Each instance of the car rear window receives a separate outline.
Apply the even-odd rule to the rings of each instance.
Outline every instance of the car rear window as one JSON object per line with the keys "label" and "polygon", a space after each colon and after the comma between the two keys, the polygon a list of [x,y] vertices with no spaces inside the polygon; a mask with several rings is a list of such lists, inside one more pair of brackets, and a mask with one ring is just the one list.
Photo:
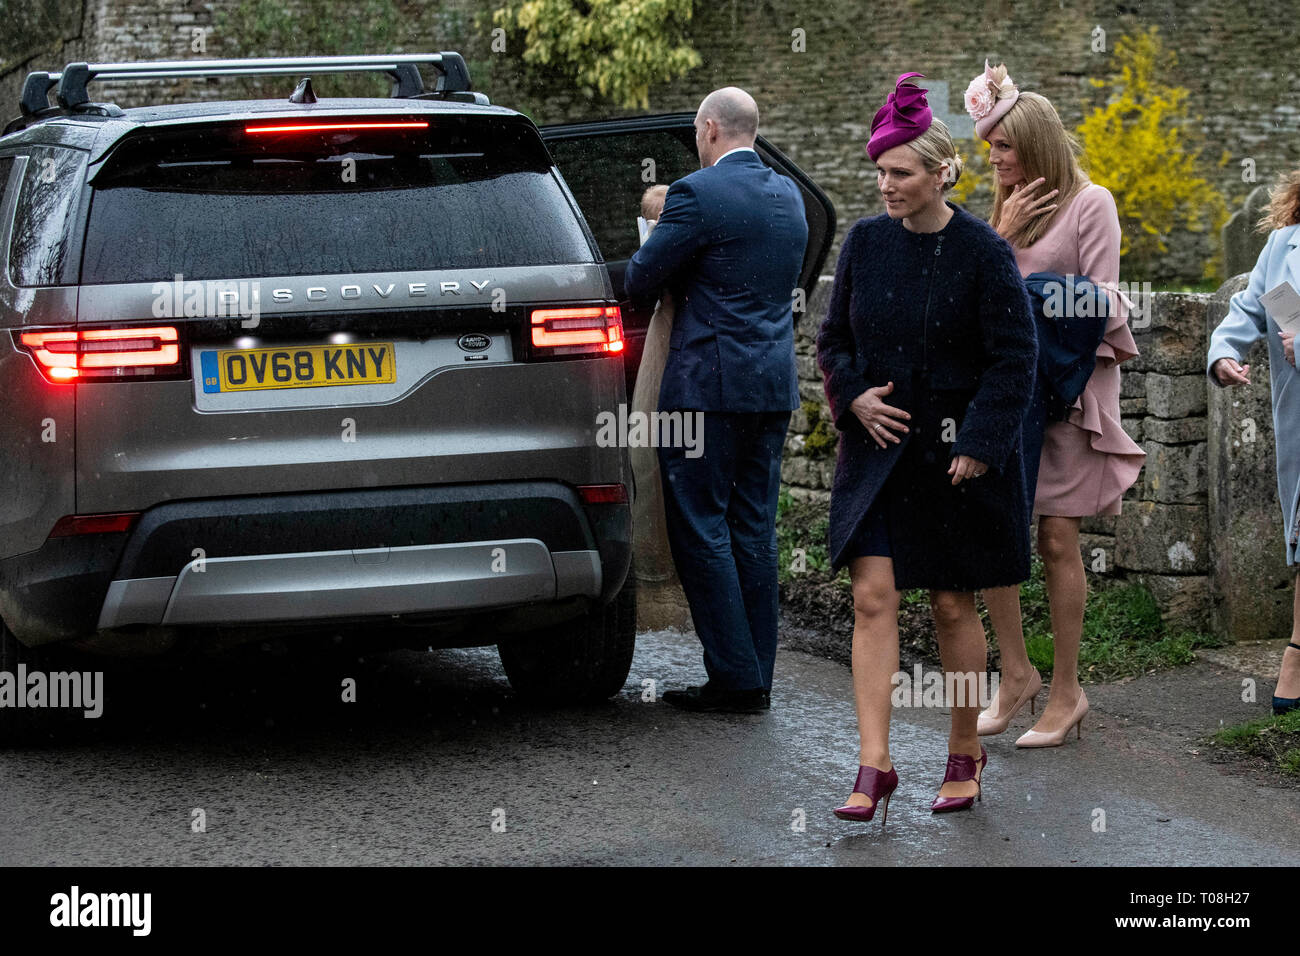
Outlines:
{"label": "car rear window", "polygon": [[[178,274],[195,279],[541,265],[592,262],[594,251],[551,169],[551,160],[534,128],[516,117],[424,116],[312,117],[300,120],[268,120],[138,134],[122,142],[92,181],[93,192],[82,263],[83,284],[169,280]],[[363,127],[376,123],[426,123],[428,128],[402,129]],[[319,123],[339,124],[344,129],[278,129]]]}

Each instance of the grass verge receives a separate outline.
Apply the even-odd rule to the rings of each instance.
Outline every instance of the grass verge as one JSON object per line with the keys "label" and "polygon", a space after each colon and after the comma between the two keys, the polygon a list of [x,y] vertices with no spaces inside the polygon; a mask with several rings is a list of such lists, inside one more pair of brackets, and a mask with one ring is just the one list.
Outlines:
{"label": "grass verge", "polygon": [[1261,718],[1221,729],[1210,738],[1216,747],[1232,756],[1261,759],[1287,776],[1300,777],[1300,709],[1286,714]]}

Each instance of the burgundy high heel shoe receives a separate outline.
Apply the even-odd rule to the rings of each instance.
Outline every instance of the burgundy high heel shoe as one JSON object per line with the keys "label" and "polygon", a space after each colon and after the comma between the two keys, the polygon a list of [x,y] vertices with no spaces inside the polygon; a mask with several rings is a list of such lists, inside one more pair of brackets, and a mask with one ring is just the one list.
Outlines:
{"label": "burgundy high heel shoe", "polygon": [[976,774],[977,766],[981,774],[987,763],[987,753],[982,745],[980,761],[964,754],[949,754],[945,772],[944,783],[977,780],[977,794],[973,796],[957,797],[949,797],[937,796],[932,803],[932,813],[941,813],[958,811],[972,808],[977,799],[982,801],[982,787]]}
{"label": "burgundy high heel shoe", "polygon": [[887,809],[890,797],[898,785],[898,776],[894,767],[887,772],[882,772],[872,767],[860,765],[853,792],[863,794],[871,798],[873,804],[869,807],[847,805],[834,809],[834,813],[838,818],[851,821],[868,822],[872,820],[876,809],[884,801],[882,816],[882,828],[887,820]]}

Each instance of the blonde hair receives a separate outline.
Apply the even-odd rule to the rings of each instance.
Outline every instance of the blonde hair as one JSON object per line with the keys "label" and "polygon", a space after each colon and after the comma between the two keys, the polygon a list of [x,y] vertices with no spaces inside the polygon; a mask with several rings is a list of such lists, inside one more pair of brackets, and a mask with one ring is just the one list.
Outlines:
{"label": "blonde hair", "polygon": [[[903,144],[910,147],[918,154],[926,171],[931,174],[937,173],[946,166],[947,170],[942,190],[946,191],[955,185],[961,174],[963,167],[962,161],[959,157],[947,126],[937,118],[933,118],[930,127],[918,137]],[[901,82],[906,85],[917,86],[915,79],[910,78]]]}
{"label": "blonde hair", "polygon": [[1270,191],[1270,203],[1265,215],[1256,223],[1259,232],[1268,232],[1296,224],[1300,221],[1300,169],[1281,175]]}
{"label": "blonde hair", "polygon": [[920,157],[927,172],[933,174],[946,167],[947,171],[942,189],[946,191],[954,186],[960,177],[963,169],[963,163],[957,152],[949,131],[945,124],[937,119],[933,119],[929,128],[919,136],[905,144],[913,149]]}
{"label": "blonde hair", "polygon": [[[1048,99],[1034,92],[1021,92],[1015,102],[994,129],[1001,129],[1014,148],[1025,182],[1030,183],[1041,177],[1045,180],[1034,194],[1041,197],[1055,189],[1060,191],[1053,200],[1057,209],[1033,218],[1008,239],[1012,245],[1021,248],[1031,246],[1046,233],[1055,218],[1072,198],[1091,182],[1078,163],[1082,150],[1077,141],[1065,128],[1057,112]],[[996,228],[999,223],[1003,204],[1012,191],[995,180],[993,212],[988,222]],[[1005,64],[993,70],[995,83],[1006,75]]]}
{"label": "blonde hair", "polygon": [[641,216],[648,220],[657,220],[662,212],[668,190],[668,185],[659,184],[649,187],[644,191],[641,201]]}

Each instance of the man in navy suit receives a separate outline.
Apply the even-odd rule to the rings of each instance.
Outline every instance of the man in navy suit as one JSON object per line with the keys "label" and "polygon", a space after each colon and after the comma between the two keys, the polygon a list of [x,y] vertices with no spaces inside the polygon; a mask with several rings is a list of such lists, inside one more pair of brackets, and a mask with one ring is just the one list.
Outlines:
{"label": "man in navy suit", "polygon": [[759,712],[768,709],[777,641],[778,600],[775,520],[783,445],[792,411],[799,406],[793,339],[792,306],[808,236],[802,195],[796,183],[765,165],[754,150],[759,110],[745,91],[730,86],[710,93],[699,106],[694,124],[701,169],[671,184],[657,226],[626,267],[625,291],[637,299],[669,287],[675,294],[676,311],[659,399],[659,411],[703,411],[703,453],[690,456],[683,447],[660,447],[669,542],[704,652],[707,684],[663,694],[665,701],[689,710]]}

